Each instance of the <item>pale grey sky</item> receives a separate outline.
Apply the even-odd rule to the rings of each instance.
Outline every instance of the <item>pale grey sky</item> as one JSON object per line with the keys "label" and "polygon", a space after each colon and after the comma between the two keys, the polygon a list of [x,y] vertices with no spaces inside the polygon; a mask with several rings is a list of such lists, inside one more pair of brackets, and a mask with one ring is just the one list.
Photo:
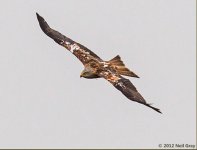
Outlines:
{"label": "pale grey sky", "polygon": [[[0,121],[0,148],[159,148],[158,144],[195,144],[196,138],[196,99],[195,95],[196,91],[195,85],[196,81],[196,43],[196,7],[195,0],[68,0],[51,1],[47,0],[19,0],[15,1],[7,0],[1,0],[0,5],[1,42],[0,49]],[[36,11],[47,20],[50,26],[76,41],[88,47],[102,58],[108,60],[119,54],[126,65],[140,76],[141,79],[129,78],[148,102],[161,109],[162,115],[145,106],[130,101],[105,80],[101,79],[94,80],[80,79],[79,75],[84,67],[75,57],[44,34],[39,27],[36,16]]]}

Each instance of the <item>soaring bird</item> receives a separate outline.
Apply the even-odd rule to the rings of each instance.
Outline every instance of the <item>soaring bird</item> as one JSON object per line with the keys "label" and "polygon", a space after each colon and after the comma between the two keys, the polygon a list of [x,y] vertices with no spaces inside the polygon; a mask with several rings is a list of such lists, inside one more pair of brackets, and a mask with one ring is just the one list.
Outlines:
{"label": "soaring bird", "polygon": [[145,100],[142,96],[137,90],[135,86],[127,79],[122,76],[126,76],[139,78],[135,73],[127,68],[124,64],[119,55],[108,61],[103,60],[93,52],[84,46],[79,43],[78,43],[67,37],[55,30],[51,28],[50,27],[43,17],[42,17],[37,13],[36,13],[39,24],[41,28],[44,33],[55,41],[55,42],[64,47],[77,57],[82,63],[84,65],[84,69],[81,73],[80,77],[83,77],[89,79],[99,78],[103,78],[110,82],[113,86],[124,94],[128,99],[139,103],[149,107],[158,112],[161,113],[159,109],[152,106],[148,103]]}

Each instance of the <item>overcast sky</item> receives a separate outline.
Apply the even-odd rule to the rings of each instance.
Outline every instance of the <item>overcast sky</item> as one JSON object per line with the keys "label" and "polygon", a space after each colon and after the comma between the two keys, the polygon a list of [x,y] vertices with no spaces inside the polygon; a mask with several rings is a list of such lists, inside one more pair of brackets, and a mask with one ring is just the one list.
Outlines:
{"label": "overcast sky", "polygon": [[[158,144],[195,144],[196,138],[196,99],[195,95],[196,91],[195,85],[196,81],[196,45],[196,19],[195,0],[57,0],[28,0],[1,0],[0,5],[0,38],[1,42],[0,47],[0,148],[159,148]],[[47,20],[50,26],[76,41],[88,47],[103,59],[108,60],[119,54],[127,67],[139,75],[141,79],[129,78],[148,102],[161,109],[162,115],[147,107],[129,100],[104,79],[98,79],[90,80],[79,77],[83,67],[80,61],[65,49],[57,44],[42,32],[37,22],[36,11]]]}

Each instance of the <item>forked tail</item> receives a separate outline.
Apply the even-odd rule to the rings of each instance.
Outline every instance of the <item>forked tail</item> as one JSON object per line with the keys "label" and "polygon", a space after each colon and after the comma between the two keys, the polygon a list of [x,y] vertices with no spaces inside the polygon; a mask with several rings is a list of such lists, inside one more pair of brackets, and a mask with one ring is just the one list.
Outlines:
{"label": "forked tail", "polygon": [[139,78],[139,76],[137,75],[132,71],[127,68],[121,59],[119,55],[118,55],[109,61],[107,62],[111,63],[119,74],[122,75],[133,77]]}

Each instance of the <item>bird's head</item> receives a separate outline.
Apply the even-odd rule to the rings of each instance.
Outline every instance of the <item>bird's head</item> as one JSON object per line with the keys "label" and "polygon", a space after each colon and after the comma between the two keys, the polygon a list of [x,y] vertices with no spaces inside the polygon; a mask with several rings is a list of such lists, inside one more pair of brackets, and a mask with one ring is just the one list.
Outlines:
{"label": "bird's head", "polygon": [[89,72],[88,72],[85,70],[83,70],[80,75],[80,79],[82,77],[86,78],[84,77],[88,76]]}
{"label": "bird's head", "polygon": [[87,78],[92,75],[92,73],[89,69],[88,71],[86,68],[81,72],[80,77],[82,77]]}
{"label": "bird's head", "polygon": [[99,77],[90,70],[86,68],[81,72],[80,77],[81,79],[81,77],[90,79],[95,78]]}

